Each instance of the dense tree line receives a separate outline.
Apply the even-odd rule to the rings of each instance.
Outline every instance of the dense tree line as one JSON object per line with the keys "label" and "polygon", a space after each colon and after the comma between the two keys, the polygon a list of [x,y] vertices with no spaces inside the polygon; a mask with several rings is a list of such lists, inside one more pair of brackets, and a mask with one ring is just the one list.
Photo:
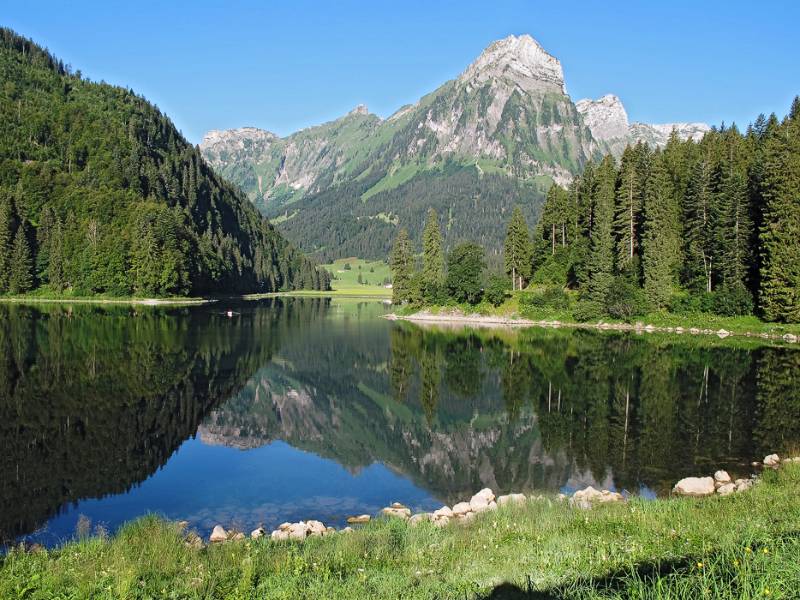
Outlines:
{"label": "dense tree line", "polygon": [[[486,280],[487,261],[484,247],[472,241],[458,242],[445,257],[438,213],[432,207],[428,212],[423,231],[423,240],[421,258],[421,268],[417,268],[417,259],[414,246],[405,228],[401,228],[396,237],[389,258],[389,263],[393,277],[393,302],[406,303],[413,305],[440,304],[451,302],[477,304],[485,299],[495,304],[501,303],[505,295],[506,280],[495,275]],[[517,208],[514,214],[525,223]]]}
{"label": "dense tree line", "polygon": [[39,46],[7,29],[0,30],[0,293],[23,293],[42,286],[54,292],[68,290],[75,294],[158,295],[217,292],[272,291],[299,287],[328,289],[329,277],[287,243],[254,208],[241,192],[217,176],[162,112],[128,89],[87,81]]}
{"label": "dense tree line", "polygon": [[714,312],[725,315],[750,314],[754,312],[771,321],[800,322],[800,106],[800,99],[795,100],[786,119],[760,117],[743,135],[735,127],[714,129],[699,142],[678,140],[674,135],[663,150],[652,150],[643,144],[627,147],[618,163],[609,155],[598,164],[590,164],[567,190],[554,185],[549,191],[533,239],[533,282],[569,287],[580,291],[579,313],[586,318],[608,314],[623,316],[661,309]]}

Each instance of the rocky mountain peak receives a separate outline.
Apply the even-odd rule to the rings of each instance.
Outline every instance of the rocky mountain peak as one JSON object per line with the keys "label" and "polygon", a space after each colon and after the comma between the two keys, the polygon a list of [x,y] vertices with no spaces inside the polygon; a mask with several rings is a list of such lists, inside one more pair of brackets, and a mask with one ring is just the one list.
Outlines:
{"label": "rocky mountain peak", "polygon": [[459,78],[460,81],[478,86],[495,79],[509,80],[526,92],[539,91],[555,91],[563,94],[567,93],[560,61],[545,51],[539,43],[528,34],[518,36],[511,35],[489,45]]}
{"label": "rocky mountain peak", "polygon": [[253,127],[242,127],[240,128],[225,130],[210,130],[204,136],[200,144],[201,149],[211,148],[221,145],[233,145],[238,146],[243,144],[245,140],[250,140],[262,143],[269,143],[277,139],[278,136],[269,131]]}
{"label": "rocky mountain peak", "polygon": [[362,103],[363,104],[359,104],[349,112],[348,111],[348,116],[357,115],[368,115],[369,111],[367,105]]}
{"label": "rocky mountain peak", "polygon": [[585,123],[590,129],[594,138],[603,141],[627,137],[629,130],[629,125],[627,113],[619,97],[612,94],[607,94],[596,100],[586,99],[579,100],[575,105],[577,110],[583,117]]}

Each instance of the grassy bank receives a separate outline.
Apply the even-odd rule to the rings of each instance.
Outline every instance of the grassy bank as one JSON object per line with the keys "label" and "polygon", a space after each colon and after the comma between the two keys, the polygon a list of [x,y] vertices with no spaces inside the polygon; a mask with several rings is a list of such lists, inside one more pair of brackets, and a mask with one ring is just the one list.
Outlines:
{"label": "grassy bank", "polygon": [[562,324],[586,327],[594,326],[600,322],[607,324],[633,324],[638,323],[664,329],[682,327],[685,331],[693,328],[717,331],[723,329],[733,334],[743,335],[748,333],[754,335],[765,334],[778,337],[788,333],[800,336],[800,324],[790,324],[766,322],[753,315],[729,317],[708,313],[679,314],[666,312],[654,312],[636,316],[626,319],[616,319],[606,316],[585,321],[577,319],[569,306],[557,308],[545,306],[541,307],[531,306],[525,302],[525,296],[531,292],[515,292],[498,307],[484,301],[477,305],[453,304],[441,306],[405,307],[397,311],[400,316],[409,316],[421,311],[433,314],[449,314],[454,312],[466,315],[478,315],[490,317],[498,317],[515,320],[542,321],[558,321]]}
{"label": "grassy bank", "polygon": [[748,492],[704,499],[633,500],[624,504],[599,506],[587,512],[549,501],[531,501],[520,507],[508,506],[479,516],[472,524],[438,529],[425,523],[413,528],[401,521],[378,520],[353,533],[308,539],[303,544],[265,540],[233,542],[198,550],[185,547],[178,527],[150,517],[129,524],[111,539],[88,538],[52,551],[11,551],[0,564],[0,598],[368,598],[731,598],[794,598],[800,586],[800,464],[765,473],[761,483]]}

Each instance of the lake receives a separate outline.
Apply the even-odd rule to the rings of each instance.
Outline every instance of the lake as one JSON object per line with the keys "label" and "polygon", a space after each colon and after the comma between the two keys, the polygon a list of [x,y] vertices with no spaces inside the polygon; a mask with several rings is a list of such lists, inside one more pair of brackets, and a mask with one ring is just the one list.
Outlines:
{"label": "lake", "polygon": [[350,514],[372,513],[397,500],[418,511],[465,499],[486,485],[498,492],[559,493],[590,485],[650,496],[665,495],[679,478],[726,468],[733,474],[750,474],[750,462],[772,452],[798,448],[800,437],[800,352],[789,347],[759,345],[755,341],[576,330],[446,330],[384,320],[381,302],[298,298],[176,308],[0,305],[0,538],[5,544],[24,539],[53,546],[76,535],[76,529],[114,532],[123,522],[151,512],[186,521],[205,537],[216,523],[245,530],[313,517],[338,528]]}

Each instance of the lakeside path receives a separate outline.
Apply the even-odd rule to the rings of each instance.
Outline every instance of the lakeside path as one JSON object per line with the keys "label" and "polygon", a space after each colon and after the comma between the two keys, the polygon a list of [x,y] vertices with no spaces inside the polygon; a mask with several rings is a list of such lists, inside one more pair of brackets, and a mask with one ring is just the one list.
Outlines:
{"label": "lakeside path", "polygon": [[425,310],[408,315],[388,314],[383,317],[389,320],[401,320],[432,325],[484,327],[501,327],[524,328],[531,327],[554,328],[568,328],[598,330],[629,331],[641,333],[662,333],[715,336],[721,339],[735,336],[787,342],[792,344],[798,342],[798,336],[792,333],[779,334],[775,333],[744,331],[737,332],[724,329],[713,330],[706,328],[675,326],[657,326],[640,322],[633,324],[598,321],[593,323],[564,322],[557,320],[535,320],[476,314],[465,314],[455,311],[447,313],[432,313]]}

